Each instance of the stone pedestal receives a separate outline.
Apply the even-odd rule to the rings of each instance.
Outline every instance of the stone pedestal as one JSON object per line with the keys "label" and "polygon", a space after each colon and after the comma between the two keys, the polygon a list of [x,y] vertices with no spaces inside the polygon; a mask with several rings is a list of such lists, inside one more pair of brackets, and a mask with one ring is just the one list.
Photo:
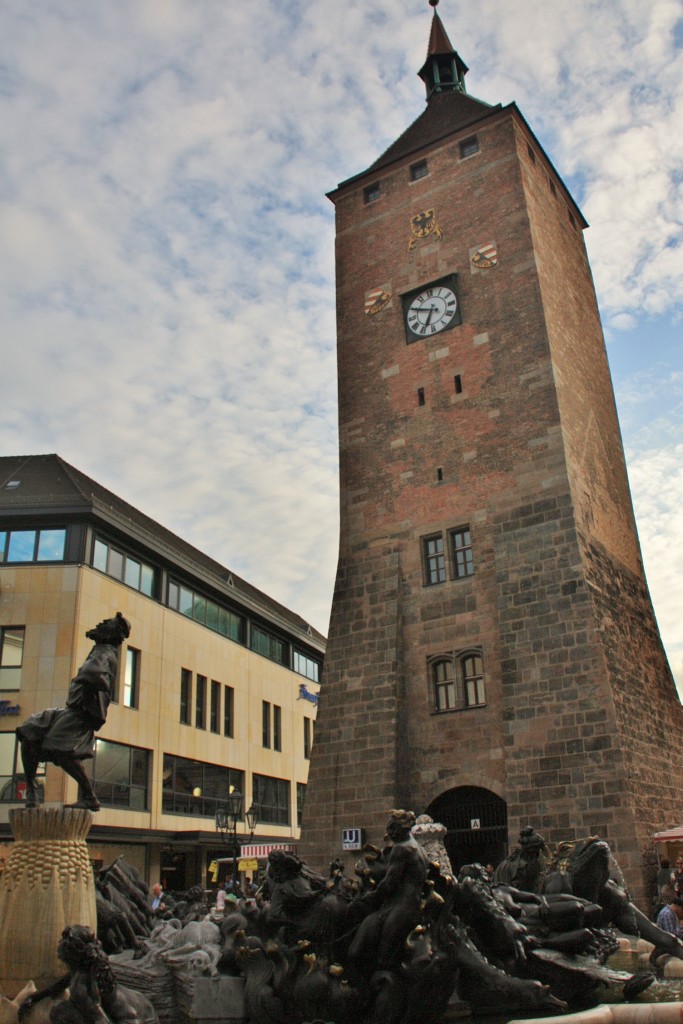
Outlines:
{"label": "stone pedestal", "polygon": [[92,812],[80,809],[39,807],[31,809],[19,808],[10,811],[9,818],[15,842],[0,878],[0,992],[11,999],[32,979],[39,990],[65,974],[66,968],[58,959],[56,950],[63,929],[68,925],[81,924],[97,929],[94,879],[85,840],[92,822]]}

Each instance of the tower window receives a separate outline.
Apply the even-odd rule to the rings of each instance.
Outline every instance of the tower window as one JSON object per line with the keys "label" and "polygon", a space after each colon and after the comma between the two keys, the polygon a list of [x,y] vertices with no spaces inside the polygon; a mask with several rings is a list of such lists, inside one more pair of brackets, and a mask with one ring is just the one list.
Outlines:
{"label": "tower window", "polygon": [[425,585],[431,585],[440,583],[446,581],[446,565],[443,541],[443,536],[440,534],[435,536],[429,537],[423,539],[423,552]]}
{"label": "tower window", "polygon": [[568,210],[568,218],[572,227],[576,228],[576,221],[571,211]]}
{"label": "tower window", "polygon": [[471,156],[479,152],[479,144],[476,136],[472,136],[462,141],[459,146],[460,156],[461,159]]}
{"label": "tower window", "polygon": [[486,705],[482,652],[471,650],[434,657],[428,665],[433,697],[433,708],[438,713],[463,710]]}
{"label": "tower window", "polygon": [[536,162],[536,156],[534,151],[532,147],[528,143],[527,148],[528,155],[534,165]]}
{"label": "tower window", "polygon": [[439,712],[454,710],[456,706],[454,665],[451,658],[436,661],[432,665],[432,679],[434,688],[435,708]]}
{"label": "tower window", "polygon": [[371,185],[365,187],[363,194],[364,198],[364,203],[367,204],[374,202],[380,198],[380,182],[376,182]]}
{"label": "tower window", "polygon": [[478,655],[472,654],[464,657],[461,662],[464,685],[465,701],[467,707],[479,706],[485,704],[485,696],[482,657]]}
{"label": "tower window", "polygon": [[462,394],[462,380],[460,374],[456,374],[454,377],[454,389],[456,394]]}
{"label": "tower window", "polygon": [[437,470],[437,482],[442,482],[443,480],[443,471],[442,467],[438,467]]}
{"label": "tower window", "polygon": [[554,182],[550,177],[548,180],[550,190],[553,196],[557,196],[557,190]]}
{"label": "tower window", "polygon": [[425,406],[425,388],[421,387],[417,389],[418,401],[418,406]]}
{"label": "tower window", "polygon": [[473,557],[470,532],[469,527],[463,527],[449,532],[453,572],[453,578],[459,578],[472,575],[474,571],[473,564]]}
{"label": "tower window", "polygon": [[410,166],[410,180],[415,181],[427,176],[429,172],[427,160],[423,160]]}

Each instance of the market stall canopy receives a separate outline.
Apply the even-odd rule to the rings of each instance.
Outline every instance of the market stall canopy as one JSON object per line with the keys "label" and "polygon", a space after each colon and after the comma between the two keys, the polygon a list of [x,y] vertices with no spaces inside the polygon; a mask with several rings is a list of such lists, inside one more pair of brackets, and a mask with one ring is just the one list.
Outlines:
{"label": "market stall canopy", "polygon": [[679,825],[671,829],[655,833],[653,838],[655,843],[677,842],[678,841],[683,842],[683,825]]}

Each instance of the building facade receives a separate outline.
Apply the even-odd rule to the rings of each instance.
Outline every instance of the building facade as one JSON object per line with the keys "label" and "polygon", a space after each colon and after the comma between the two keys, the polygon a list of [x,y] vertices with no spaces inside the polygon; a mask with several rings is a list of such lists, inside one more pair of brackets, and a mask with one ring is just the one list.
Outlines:
{"label": "building facade", "polygon": [[[317,708],[325,639],[301,619],[54,455],[0,459],[0,840],[10,841],[8,813],[25,795],[14,730],[29,713],[64,704],[69,682],[91,647],[84,631],[120,610],[133,626],[122,648],[115,694],[89,766],[102,808],[95,816],[88,842],[94,864],[106,865],[122,854],[149,880],[163,879],[170,890],[183,891],[193,884],[212,885],[232,870],[232,857],[215,825],[215,815],[233,789],[244,795],[244,811],[254,805],[259,819],[252,837],[243,819],[236,830],[243,839],[241,870],[255,876],[271,846],[296,847]],[[45,802],[77,800],[76,784],[50,764],[42,781]]]}
{"label": "building facade", "polygon": [[515,104],[491,106],[466,94],[464,63],[453,47],[435,9],[422,77],[428,97],[425,111],[372,166],[331,192],[336,218],[341,524],[340,552],[326,658],[326,678],[304,819],[303,854],[319,868],[341,851],[343,836],[380,843],[385,812],[396,805],[428,813],[446,825],[453,864],[498,862],[524,825],[532,823],[551,841],[599,834],[611,843],[635,895],[643,894],[643,860],[652,849],[652,833],[683,816],[677,757],[683,738],[681,709],[653,613],[643,570],[598,308],[582,233],[587,222]]}

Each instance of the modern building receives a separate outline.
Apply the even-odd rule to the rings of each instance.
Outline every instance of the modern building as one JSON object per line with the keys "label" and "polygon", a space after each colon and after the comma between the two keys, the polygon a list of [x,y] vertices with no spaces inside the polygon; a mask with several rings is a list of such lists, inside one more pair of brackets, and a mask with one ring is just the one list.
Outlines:
{"label": "modern building", "polygon": [[587,222],[516,105],[489,105],[466,93],[466,68],[434,10],[426,60],[419,73],[426,88],[426,109],[372,165],[330,193],[336,214],[341,541],[317,734],[304,819],[302,855],[319,868],[363,838],[380,844],[386,810],[401,806],[428,813],[448,827],[447,845],[453,863],[497,862],[528,822],[553,842],[598,834],[611,843],[635,896],[643,895],[643,855],[652,850],[652,833],[683,816],[679,752],[683,743],[683,716],[654,616],[644,575],[601,324],[583,237]]}
{"label": "modern building", "polygon": [[[93,862],[106,865],[121,854],[150,880],[164,879],[172,891],[216,881],[232,869],[231,853],[216,829],[215,816],[232,792],[242,793],[244,812],[253,805],[259,818],[252,837],[243,818],[236,827],[243,840],[241,869],[252,876],[272,846],[295,847],[307,779],[325,643],[323,637],[304,621],[55,455],[0,458],[0,841],[10,842],[9,810],[23,799],[25,789],[13,730],[29,713],[64,704],[69,682],[92,646],[83,634],[97,622],[120,611],[133,623],[130,638],[122,647],[116,692],[90,764],[102,810],[95,815],[89,839]],[[50,764],[42,780],[45,802],[77,800],[76,784]]]}

